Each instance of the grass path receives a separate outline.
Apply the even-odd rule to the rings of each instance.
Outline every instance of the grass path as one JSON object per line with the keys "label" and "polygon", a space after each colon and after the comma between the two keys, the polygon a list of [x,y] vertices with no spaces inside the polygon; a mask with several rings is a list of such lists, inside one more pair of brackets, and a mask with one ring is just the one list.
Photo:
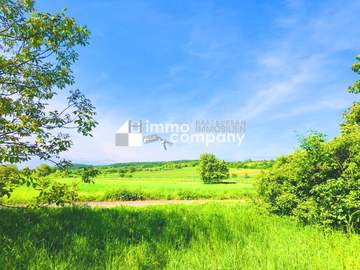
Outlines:
{"label": "grass path", "polygon": [[[130,206],[134,207],[145,206],[170,205],[190,205],[188,204],[196,205],[210,203],[245,203],[250,201],[247,199],[227,199],[223,200],[207,199],[199,199],[195,200],[144,200],[122,201],[83,201],[75,202],[75,206],[79,207],[90,208],[111,208],[123,206]],[[0,204],[0,208],[27,208],[27,204]],[[53,204],[49,206],[44,208],[59,208]]]}

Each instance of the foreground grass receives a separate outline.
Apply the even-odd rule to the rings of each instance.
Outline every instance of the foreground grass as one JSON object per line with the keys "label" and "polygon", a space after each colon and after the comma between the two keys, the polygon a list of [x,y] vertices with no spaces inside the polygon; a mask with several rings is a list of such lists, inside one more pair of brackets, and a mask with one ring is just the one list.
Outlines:
{"label": "foreground grass", "polygon": [[253,206],[240,204],[211,203],[206,205],[182,206],[164,206],[133,208],[126,207],[114,209],[35,209],[31,210],[7,209],[0,209],[0,265],[2,269],[176,269],[360,269],[360,260],[359,256],[360,244],[359,236],[352,235],[348,236],[338,232],[329,232],[325,234],[315,227],[303,227],[287,219],[272,216]]}
{"label": "foreground grass", "polygon": [[[253,184],[254,177],[261,171],[254,169],[242,169],[240,170],[232,169],[231,173],[238,176],[230,178],[227,183],[219,184],[204,184],[201,180],[197,168],[191,167],[186,168],[158,171],[143,171],[131,173],[131,176],[121,177],[117,174],[103,174],[97,177],[94,184],[82,184],[79,178],[55,178],[52,180],[70,183],[74,181],[79,183],[79,192],[82,201],[124,200],[141,199],[237,199],[255,195],[255,190]],[[20,187],[14,191],[10,199],[4,200],[5,203],[26,203],[32,200],[36,195],[35,191],[26,187]]]}

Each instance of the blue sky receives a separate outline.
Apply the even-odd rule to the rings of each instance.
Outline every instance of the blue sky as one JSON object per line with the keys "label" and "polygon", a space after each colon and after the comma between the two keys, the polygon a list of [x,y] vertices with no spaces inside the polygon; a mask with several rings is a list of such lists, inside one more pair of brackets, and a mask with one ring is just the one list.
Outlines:
{"label": "blue sky", "polygon": [[[84,0],[80,1],[51,1],[39,0],[37,8],[48,11],[58,11],[67,6],[67,13],[77,19],[78,23],[87,25],[91,32],[90,45],[80,49],[80,60],[73,66],[77,84],[72,88],[79,88],[92,100],[97,108],[99,125],[94,132],[94,138],[85,138],[75,135],[73,148],[63,156],[76,162],[99,163],[151,160],[194,159],[203,151],[213,152],[223,159],[230,160],[271,158],[291,152],[297,146],[297,136],[306,134],[310,130],[324,132],[330,137],[336,136],[342,112],[357,98],[347,93],[346,89],[357,76],[351,72],[351,65],[356,54],[360,53],[360,29],[358,25],[360,1],[134,1]],[[120,148],[114,146],[114,133],[126,119],[147,119],[157,122],[188,122],[197,119],[243,119],[247,121],[247,131],[243,143],[239,148],[233,145],[175,145],[165,152],[157,144],[139,148]]]}

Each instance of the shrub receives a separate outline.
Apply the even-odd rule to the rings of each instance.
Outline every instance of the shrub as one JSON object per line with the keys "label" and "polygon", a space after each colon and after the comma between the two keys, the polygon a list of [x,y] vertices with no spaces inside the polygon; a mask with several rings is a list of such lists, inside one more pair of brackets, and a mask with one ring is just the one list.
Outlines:
{"label": "shrub", "polygon": [[14,165],[0,165],[0,197],[7,195],[9,198],[11,193],[16,186],[21,184],[20,180],[19,179],[19,172],[16,166]]}
{"label": "shrub", "polygon": [[322,134],[311,134],[301,141],[300,149],[288,156],[277,159],[273,168],[266,172],[260,177],[259,188],[259,193],[269,204],[272,211],[279,214],[293,215],[305,223],[319,223],[339,228],[346,228],[350,224],[359,231],[360,225],[360,132],[359,128],[348,133],[343,134],[327,142]]}
{"label": "shrub", "polygon": [[127,170],[123,169],[119,169],[118,172],[119,174],[123,174],[127,172]]}
{"label": "shrub", "polygon": [[97,169],[93,167],[87,167],[86,169],[85,167],[81,173],[81,177],[83,182],[86,183],[94,183],[93,179],[98,175],[100,174],[100,170]]}
{"label": "shrub", "polygon": [[225,179],[229,178],[229,169],[225,161],[221,161],[216,159],[215,155],[207,153],[203,153],[200,157],[200,171],[201,179],[202,179],[204,183],[215,183],[219,182],[223,179]]}
{"label": "shrub", "polygon": [[105,199],[112,200],[130,201],[143,200],[145,199],[145,195],[140,192],[136,191],[118,190],[120,191],[113,191],[109,192],[105,195]]}
{"label": "shrub", "polygon": [[[300,148],[288,156],[279,158],[275,162],[274,166],[260,177],[259,186],[259,193],[268,203],[272,211],[279,214],[293,215],[305,223],[318,223],[344,229],[360,232],[360,102],[355,102],[343,116],[344,120],[341,126],[341,134],[330,141],[325,141],[325,135],[314,133],[301,140]],[[355,94],[360,92],[360,84],[358,80],[349,88],[349,92]],[[353,65],[353,71],[360,73],[360,54],[357,58],[358,62]]]}

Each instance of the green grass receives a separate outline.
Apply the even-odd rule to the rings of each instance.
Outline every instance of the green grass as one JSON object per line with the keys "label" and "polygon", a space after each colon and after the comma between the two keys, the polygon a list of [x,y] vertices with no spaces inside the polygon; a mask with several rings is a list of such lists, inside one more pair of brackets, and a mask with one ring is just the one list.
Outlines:
{"label": "green grass", "polygon": [[345,235],[339,232],[331,231],[325,233],[315,227],[303,227],[288,219],[270,215],[260,209],[248,204],[230,203],[211,203],[204,205],[141,207],[137,208],[95,209],[64,208],[60,209],[0,209],[0,269],[360,269],[360,239],[358,235]]}
{"label": "green grass", "polygon": [[[254,169],[231,169],[231,174],[237,174],[237,177],[232,177],[226,182],[234,182],[225,184],[203,184],[195,167],[186,167],[186,168],[156,171],[140,171],[132,173],[132,177],[120,177],[119,174],[101,174],[95,180],[95,184],[88,184],[80,183],[80,178],[56,178],[53,180],[70,183],[73,181],[79,182],[81,200],[119,200],[125,198],[121,194],[128,194],[133,195],[143,199],[237,199],[255,195],[254,183],[254,177],[261,171]],[[34,190],[24,187],[20,187],[14,192],[9,200],[3,200],[7,203],[25,203],[30,201],[37,195]]]}

